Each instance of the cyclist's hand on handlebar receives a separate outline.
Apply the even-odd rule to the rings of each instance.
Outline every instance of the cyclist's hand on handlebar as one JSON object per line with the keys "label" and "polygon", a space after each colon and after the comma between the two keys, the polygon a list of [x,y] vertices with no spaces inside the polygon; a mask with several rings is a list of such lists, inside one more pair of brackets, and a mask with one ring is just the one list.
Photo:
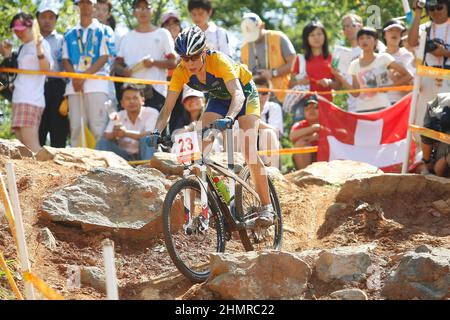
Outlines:
{"label": "cyclist's hand on handlebar", "polygon": [[233,125],[234,121],[233,119],[229,117],[224,117],[226,118],[216,120],[214,123],[214,127],[219,130],[222,130],[231,129]]}
{"label": "cyclist's hand on handlebar", "polygon": [[146,144],[150,147],[152,147],[156,149],[161,141],[161,134],[158,132],[160,131],[155,130],[152,134],[146,137]]}

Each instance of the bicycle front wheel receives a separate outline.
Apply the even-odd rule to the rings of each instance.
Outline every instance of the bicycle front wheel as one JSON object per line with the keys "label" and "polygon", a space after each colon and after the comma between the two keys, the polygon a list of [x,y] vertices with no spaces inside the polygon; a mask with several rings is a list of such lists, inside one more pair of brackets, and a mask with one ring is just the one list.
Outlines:
{"label": "bicycle front wheel", "polygon": [[225,249],[224,228],[223,218],[218,208],[217,202],[212,195],[208,192],[209,221],[205,221],[202,215],[202,211],[200,187],[199,181],[192,179],[182,179],[174,184],[169,191],[165,199],[163,207],[164,239],[169,254],[173,262],[181,273],[193,282],[204,282],[209,277],[210,271],[210,253],[215,252],[224,252]]}
{"label": "bicycle front wheel", "polygon": [[[275,211],[274,224],[266,229],[259,229],[255,230],[249,229],[240,231],[241,240],[246,248],[250,245],[257,251],[267,249],[281,250],[282,245],[283,225],[281,208],[276,190],[270,178],[268,177],[269,192],[272,205]],[[257,198],[242,186],[241,184],[237,183],[236,186],[236,211],[238,219],[242,221],[254,218],[257,212],[262,205],[259,199]],[[247,166],[240,172],[240,177],[255,190],[255,186],[252,180],[248,166]]]}

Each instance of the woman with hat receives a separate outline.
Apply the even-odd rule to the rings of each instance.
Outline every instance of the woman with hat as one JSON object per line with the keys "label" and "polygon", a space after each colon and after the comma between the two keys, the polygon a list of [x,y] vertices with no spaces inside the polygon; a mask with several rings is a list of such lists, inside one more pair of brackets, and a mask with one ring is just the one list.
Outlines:
{"label": "woman with hat", "polygon": [[[45,106],[44,88],[46,79],[46,75],[33,75],[19,74],[15,80],[12,102],[12,129],[19,140],[33,152],[36,153],[42,148],[39,141],[39,128],[42,116]],[[19,13],[13,17],[10,27],[18,38],[24,44],[19,48],[18,61],[18,68],[25,70],[34,70],[47,71],[51,69],[53,62],[49,43],[40,36],[35,40],[33,33],[33,16],[26,13]]]}
{"label": "woman with hat", "polygon": [[[385,52],[390,54],[394,58],[396,62],[400,64],[409,70],[411,74],[414,74],[414,71],[412,67],[414,58],[413,54],[403,47],[401,48],[402,34],[407,30],[402,21],[392,19],[386,23],[383,27],[383,35],[384,41],[387,47]],[[407,94],[409,92],[403,91],[391,91],[387,93],[391,104],[394,104]],[[389,70],[390,77],[392,81],[398,85],[411,85],[411,80],[404,79],[406,82],[402,83],[397,81],[400,76],[398,73],[393,70]]]}

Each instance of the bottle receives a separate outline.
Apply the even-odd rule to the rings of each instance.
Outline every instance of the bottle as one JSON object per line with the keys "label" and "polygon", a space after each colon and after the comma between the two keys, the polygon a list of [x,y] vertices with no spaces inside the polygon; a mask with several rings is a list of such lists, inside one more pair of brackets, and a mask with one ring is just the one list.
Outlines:
{"label": "bottle", "polygon": [[213,181],[217,189],[226,203],[229,204],[231,199],[230,194],[228,187],[224,182],[224,181],[219,178],[219,177],[215,177],[214,176]]}

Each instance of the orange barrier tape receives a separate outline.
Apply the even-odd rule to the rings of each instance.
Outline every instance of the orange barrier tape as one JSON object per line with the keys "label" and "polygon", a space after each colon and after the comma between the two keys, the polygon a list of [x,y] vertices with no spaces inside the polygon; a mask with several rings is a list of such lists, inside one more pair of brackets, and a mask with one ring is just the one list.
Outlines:
{"label": "orange barrier tape", "polygon": [[374,92],[378,92],[401,91],[412,91],[414,86],[397,86],[395,87],[389,87],[369,88],[361,89],[343,90],[323,91],[319,92],[315,91],[300,91],[296,90],[276,89],[259,88],[258,91],[263,92],[284,92],[288,94],[290,93],[299,94],[317,94],[324,95],[337,94],[335,95],[342,94],[359,93]]}
{"label": "orange barrier tape", "polygon": [[[50,77],[82,79],[101,80],[125,83],[144,84],[155,85],[153,84],[167,85],[170,83],[166,81],[162,81],[142,79],[96,75],[80,73],[59,72],[31,70],[27,70],[8,68],[0,68],[0,72],[25,74],[28,75],[45,75]],[[334,94],[345,94],[354,93],[375,92],[402,91],[412,91],[413,87],[411,86],[399,86],[395,87],[371,88],[362,89],[342,90],[320,92],[321,95]],[[318,92],[314,91],[302,91],[282,89],[274,89],[262,88],[257,90],[263,92],[272,92],[277,93],[281,92],[299,94],[314,94]]]}
{"label": "orange barrier tape", "polygon": [[24,299],[16,284],[7,264],[4,258],[2,253],[0,251],[0,267],[4,272],[8,282],[15,295],[18,300],[24,300]]}
{"label": "orange barrier tape", "polygon": [[450,79],[450,70],[439,68],[432,67],[420,65],[418,65],[417,68],[417,75],[425,77],[437,78]]}
{"label": "orange barrier tape", "polygon": [[169,82],[165,81],[150,80],[133,78],[116,77],[87,74],[81,73],[59,72],[45,71],[31,70],[27,70],[8,68],[0,68],[0,72],[13,73],[23,74],[30,75],[45,75],[50,77],[65,78],[70,78],[86,80],[86,79],[97,80],[102,80],[109,81],[126,83],[143,84],[147,84],[151,85],[156,84],[169,84]]}
{"label": "orange barrier tape", "polygon": [[311,147],[293,148],[288,149],[270,150],[258,151],[258,155],[268,156],[275,155],[286,155],[301,154],[316,153],[318,152],[318,148],[316,145],[315,147]]}
{"label": "orange barrier tape", "polygon": [[24,279],[26,281],[32,283],[34,287],[44,295],[47,299],[52,300],[65,300],[62,296],[57,293],[51,288],[42,280],[32,273],[27,271],[23,273]]}
{"label": "orange barrier tape", "polygon": [[426,128],[420,127],[416,125],[410,124],[409,127],[412,132],[415,132],[432,139],[434,139],[444,143],[450,144],[450,135],[440,132],[436,131]]}

